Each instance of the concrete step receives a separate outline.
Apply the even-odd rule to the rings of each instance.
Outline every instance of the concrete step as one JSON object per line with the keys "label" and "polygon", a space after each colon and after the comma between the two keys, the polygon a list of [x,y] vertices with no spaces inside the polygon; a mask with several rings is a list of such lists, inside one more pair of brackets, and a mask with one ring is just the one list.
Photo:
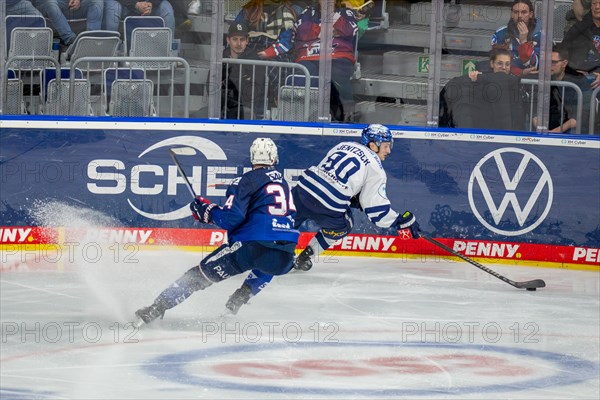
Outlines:
{"label": "concrete step", "polygon": [[[378,96],[416,100],[427,100],[428,90],[428,78],[424,77],[414,77],[364,73],[360,80],[353,80],[353,88],[356,95]],[[441,84],[442,88],[446,84],[449,79],[441,78]]]}
{"label": "concrete step", "polygon": [[[506,25],[511,18],[511,4],[501,5],[503,6],[491,5],[461,4],[445,4],[442,15],[443,21],[443,25],[448,28],[457,28],[480,29],[495,31],[500,27]],[[411,4],[410,25],[425,25],[429,26],[433,13],[432,2],[420,2]]]}
{"label": "concrete step", "polygon": [[[421,25],[415,25],[396,23],[391,23],[389,29],[368,31],[360,40],[360,44],[405,46],[423,48],[428,48],[430,45],[430,30],[429,26]],[[480,52],[485,56],[491,49],[491,39],[495,30],[456,28],[449,28],[444,30],[442,48],[448,50],[454,50]]]}
{"label": "concrete step", "polygon": [[363,101],[356,104],[355,108],[358,116],[361,123],[379,123],[392,125],[413,126],[426,126],[426,118],[427,116],[426,105],[413,105],[375,102],[371,101]]}

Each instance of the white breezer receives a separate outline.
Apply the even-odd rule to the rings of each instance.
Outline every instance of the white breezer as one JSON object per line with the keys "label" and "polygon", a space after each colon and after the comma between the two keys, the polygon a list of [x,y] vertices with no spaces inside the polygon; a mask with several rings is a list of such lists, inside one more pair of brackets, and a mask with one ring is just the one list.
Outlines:
{"label": "white breezer", "polygon": [[274,142],[269,138],[256,138],[250,148],[250,157],[252,165],[276,165],[278,162],[278,153],[277,148]]}

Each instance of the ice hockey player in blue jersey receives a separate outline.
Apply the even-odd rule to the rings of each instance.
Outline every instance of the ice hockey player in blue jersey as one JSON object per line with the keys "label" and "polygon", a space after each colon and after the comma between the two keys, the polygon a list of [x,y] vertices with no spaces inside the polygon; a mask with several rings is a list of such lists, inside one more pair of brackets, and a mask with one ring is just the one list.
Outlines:
{"label": "ice hockey player in blue jersey", "polygon": [[273,167],[278,163],[277,147],[270,138],[257,138],[250,147],[250,156],[253,169],[232,181],[226,192],[226,203],[221,207],[200,196],[190,204],[193,216],[202,223],[213,223],[227,230],[229,243],[222,245],[202,260],[199,265],[190,269],[157,297],[151,305],[136,311],[136,325],[146,324],[163,315],[168,310],[182,302],[195,292],[243,272],[253,270],[252,276],[259,276],[261,280],[268,283],[273,275],[281,275],[290,271],[293,265],[294,251],[298,241],[299,233],[294,226],[295,209],[289,187],[281,173]]}
{"label": "ice hockey player in blue jersey", "polygon": [[[386,194],[387,177],[381,162],[392,152],[393,138],[389,128],[379,124],[371,124],[362,131],[361,143],[349,142],[342,142],[331,149],[318,165],[312,166],[303,172],[292,192],[297,211],[296,220],[296,228],[308,219],[314,221],[320,228],[316,235],[295,260],[295,269],[306,271],[312,267],[312,261],[335,242],[347,236],[353,228],[352,206],[362,209],[373,223],[382,228],[395,227],[399,230],[409,229],[414,239],[418,238],[419,227],[413,214],[409,211],[400,214],[392,209]],[[230,298],[225,306],[234,314],[254,295],[264,288],[268,280],[263,277],[253,277],[245,282]]]}

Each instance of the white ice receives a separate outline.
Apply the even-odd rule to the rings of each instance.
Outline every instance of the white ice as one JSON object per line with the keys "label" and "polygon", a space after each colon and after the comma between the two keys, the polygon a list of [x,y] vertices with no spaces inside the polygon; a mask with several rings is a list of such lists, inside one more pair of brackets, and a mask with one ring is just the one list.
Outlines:
{"label": "white ice", "polygon": [[0,399],[50,398],[63,399],[318,398],[330,399],[437,398],[599,399],[599,274],[592,272],[486,264],[515,281],[543,278],[548,286],[535,292],[519,290],[468,264],[436,258],[418,259],[368,258],[327,256],[310,271],[279,277],[236,316],[221,317],[227,297],[242,283],[241,275],[197,293],[160,319],[136,331],[128,324],[137,308],[150,304],[156,295],[204,256],[198,252],[117,250],[104,246],[102,255],[73,253],[73,260],[50,260],[28,254],[2,254],[1,311]]}

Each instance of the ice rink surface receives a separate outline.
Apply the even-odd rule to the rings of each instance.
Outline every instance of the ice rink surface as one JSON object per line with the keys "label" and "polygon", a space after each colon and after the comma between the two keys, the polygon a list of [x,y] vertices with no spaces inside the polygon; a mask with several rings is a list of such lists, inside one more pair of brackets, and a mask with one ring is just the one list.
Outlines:
{"label": "ice rink surface", "polygon": [[346,399],[429,398],[438,399],[598,399],[600,395],[599,366],[600,275],[593,272],[507,266],[490,263],[484,264],[515,281],[543,278],[548,286],[533,293],[516,289],[468,264],[441,259],[408,259],[329,257],[316,264],[311,271],[279,277],[236,316],[222,317],[228,296],[242,283],[241,275],[197,293],[159,320],[137,331],[129,324],[136,309],[151,303],[155,296],[202,257],[201,253],[162,250],[125,254],[110,252],[100,259],[89,256],[40,270],[32,260],[25,264],[5,256],[0,288],[2,336],[0,362],[0,399],[13,399]]}

